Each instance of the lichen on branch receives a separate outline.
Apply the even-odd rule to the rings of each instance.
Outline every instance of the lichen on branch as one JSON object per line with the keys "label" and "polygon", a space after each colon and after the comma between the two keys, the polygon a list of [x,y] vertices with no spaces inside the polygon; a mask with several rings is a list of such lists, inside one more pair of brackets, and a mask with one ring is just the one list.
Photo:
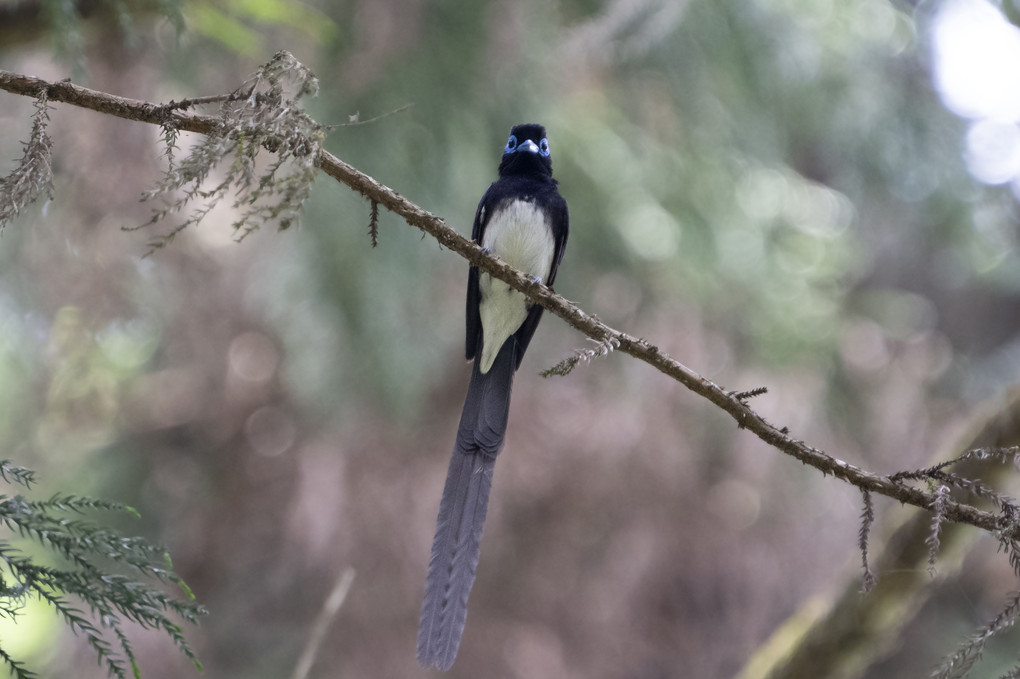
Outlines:
{"label": "lichen on branch", "polygon": [[[235,196],[231,207],[238,214],[231,224],[237,239],[241,240],[265,223],[276,223],[282,231],[298,222],[301,210],[310,193],[316,174],[327,129],[305,113],[301,105],[302,97],[318,94],[318,82],[314,74],[289,53],[281,50],[236,91],[223,99],[217,124],[181,160],[176,159],[178,124],[170,112],[183,107],[180,103],[167,103],[162,123],[168,165],[164,176],[156,186],[143,194],[143,200],[160,202],[147,223],[127,230],[135,230],[163,222],[172,216],[190,210],[183,220],[149,242],[149,254],[171,242],[181,231],[200,222],[229,195]],[[262,162],[262,151],[269,151],[273,157]]]}
{"label": "lichen on branch", "polygon": [[52,198],[53,186],[52,163],[52,142],[47,132],[47,126],[49,121],[47,92],[43,90],[36,97],[31,133],[27,142],[24,142],[24,152],[16,167],[5,177],[0,178],[0,232],[28,206],[34,202],[42,195]]}

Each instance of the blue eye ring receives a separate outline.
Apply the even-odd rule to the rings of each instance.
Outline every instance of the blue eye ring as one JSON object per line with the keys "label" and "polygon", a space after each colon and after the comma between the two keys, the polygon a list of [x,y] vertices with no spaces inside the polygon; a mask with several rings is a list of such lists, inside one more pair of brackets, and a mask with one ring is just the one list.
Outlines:
{"label": "blue eye ring", "polygon": [[539,143],[539,151],[542,156],[548,157],[550,154],[550,147],[547,138],[543,138]]}
{"label": "blue eye ring", "polygon": [[512,153],[516,151],[518,143],[516,136],[511,134],[504,149],[504,153]]}

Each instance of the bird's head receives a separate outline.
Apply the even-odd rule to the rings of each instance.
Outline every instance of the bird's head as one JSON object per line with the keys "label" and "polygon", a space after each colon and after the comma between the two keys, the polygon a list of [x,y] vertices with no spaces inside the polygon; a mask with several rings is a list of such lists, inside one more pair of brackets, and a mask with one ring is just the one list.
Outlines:
{"label": "bird's head", "polygon": [[544,126],[536,124],[521,124],[513,127],[505,147],[499,168],[499,176],[530,174],[535,174],[551,176],[552,170],[549,144]]}

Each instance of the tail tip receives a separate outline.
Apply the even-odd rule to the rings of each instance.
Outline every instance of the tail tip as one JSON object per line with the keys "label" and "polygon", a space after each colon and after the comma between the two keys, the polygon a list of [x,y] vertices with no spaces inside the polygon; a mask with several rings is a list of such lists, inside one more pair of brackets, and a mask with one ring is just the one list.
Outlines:
{"label": "tail tip", "polygon": [[417,659],[420,666],[425,669],[433,668],[444,672],[449,670],[452,666],[456,657],[456,650],[452,654],[437,652],[430,649],[425,649],[419,648],[417,655]]}

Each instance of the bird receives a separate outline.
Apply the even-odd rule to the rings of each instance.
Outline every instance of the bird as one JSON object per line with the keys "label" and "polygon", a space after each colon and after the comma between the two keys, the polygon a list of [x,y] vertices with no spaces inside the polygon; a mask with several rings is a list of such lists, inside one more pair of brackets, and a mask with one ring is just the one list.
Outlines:
{"label": "bird", "polygon": [[[472,266],[469,270],[466,299],[466,359],[474,362],[441,500],[429,564],[417,642],[417,658],[422,667],[449,670],[456,658],[466,621],[467,604],[480,556],[480,543],[496,458],[504,443],[513,378],[541,318],[544,309],[511,287]],[[549,142],[542,124],[513,125],[498,167],[498,178],[483,194],[475,214],[471,237],[483,250],[551,287],[564,254],[569,228],[568,207],[553,176]]]}

